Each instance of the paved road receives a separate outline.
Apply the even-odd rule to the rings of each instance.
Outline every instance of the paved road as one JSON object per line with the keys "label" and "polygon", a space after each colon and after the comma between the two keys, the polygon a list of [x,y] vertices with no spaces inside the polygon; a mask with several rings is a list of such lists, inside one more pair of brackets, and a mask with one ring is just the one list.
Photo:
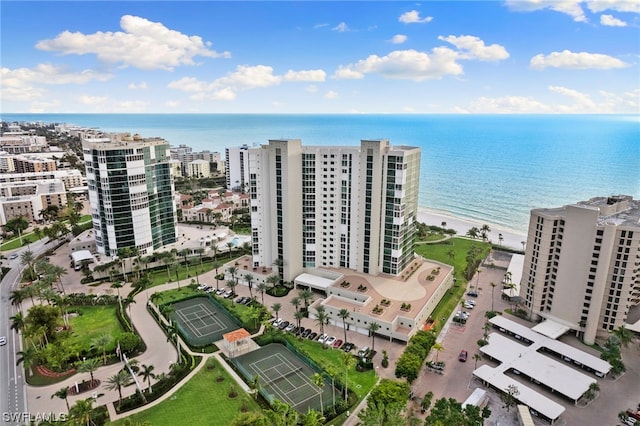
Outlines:
{"label": "paved road", "polygon": [[[0,411],[2,416],[0,424],[12,425],[21,424],[29,417],[24,376],[24,369],[16,364],[18,357],[16,353],[22,350],[21,340],[18,334],[11,330],[9,318],[17,312],[17,308],[11,305],[9,298],[11,291],[18,288],[20,275],[23,269],[20,263],[20,255],[15,259],[7,260],[6,263],[11,269],[3,279],[0,285],[0,303],[2,307],[0,315],[0,335],[7,337],[7,344],[0,348]],[[14,253],[20,254],[30,249],[36,256],[48,249],[48,239],[44,239],[17,250],[5,253],[7,257]]]}

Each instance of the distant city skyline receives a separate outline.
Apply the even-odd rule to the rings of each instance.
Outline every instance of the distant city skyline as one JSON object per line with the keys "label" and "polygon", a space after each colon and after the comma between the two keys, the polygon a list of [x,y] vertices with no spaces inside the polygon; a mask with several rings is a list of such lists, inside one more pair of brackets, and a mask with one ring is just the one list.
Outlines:
{"label": "distant city skyline", "polygon": [[535,0],[510,0],[504,1],[358,2],[221,2],[207,1],[185,2],[166,1],[122,2],[2,2],[1,31],[2,36],[0,110],[6,113],[555,113],[608,113],[637,114],[640,110],[640,2],[636,0],[545,1]]}

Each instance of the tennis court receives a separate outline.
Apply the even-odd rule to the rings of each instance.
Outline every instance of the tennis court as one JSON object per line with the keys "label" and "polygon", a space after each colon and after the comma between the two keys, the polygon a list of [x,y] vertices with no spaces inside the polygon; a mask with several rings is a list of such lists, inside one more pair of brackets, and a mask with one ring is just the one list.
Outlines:
{"label": "tennis court", "polygon": [[221,339],[224,334],[235,329],[239,328],[234,319],[230,318],[225,311],[219,308],[210,301],[208,297],[198,297],[174,303],[171,305],[174,311],[170,316],[172,320],[176,325],[182,336],[191,346],[198,347],[205,346]]}
{"label": "tennis court", "polygon": [[295,354],[281,344],[273,343],[251,352],[237,357],[234,361],[250,383],[257,376],[260,391],[265,398],[269,400],[277,399],[290,405],[300,413],[306,413],[309,408],[319,410],[322,402],[324,408],[332,406],[335,398],[340,398],[340,391],[333,387],[327,380],[321,390],[312,380],[316,371]]}

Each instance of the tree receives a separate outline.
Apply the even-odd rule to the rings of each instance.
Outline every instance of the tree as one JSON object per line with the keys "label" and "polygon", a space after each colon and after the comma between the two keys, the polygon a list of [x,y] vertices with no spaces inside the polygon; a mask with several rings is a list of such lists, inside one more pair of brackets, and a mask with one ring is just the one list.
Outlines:
{"label": "tree", "polygon": [[432,349],[436,351],[436,357],[435,361],[438,362],[438,355],[443,349],[444,351],[444,347],[441,343],[437,342],[432,345]]}
{"label": "tree", "polygon": [[[15,236],[19,236],[21,239],[21,233],[29,227],[29,223],[28,219],[22,216],[17,216],[7,221],[7,222],[4,226],[5,231],[10,232]],[[21,242],[22,245],[22,239]]]}
{"label": "tree", "polygon": [[91,340],[91,347],[98,349],[102,351],[103,360],[103,364],[106,365],[107,360],[106,355],[106,349],[108,345],[112,342],[112,337],[109,333],[105,333],[96,337]]}
{"label": "tree", "polygon": [[491,307],[491,311],[493,312],[495,311],[494,306],[494,290],[496,286],[497,285],[493,282],[490,282],[490,285],[492,289],[492,298],[491,303],[492,303]]}
{"label": "tree", "polygon": [[481,411],[477,406],[468,403],[463,410],[461,403],[452,398],[442,398],[436,401],[425,421],[425,426],[457,425],[464,426],[484,425],[484,420],[490,416],[491,412],[487,407]]}
{"label": "tree", "polygon": [[110,377],[106,381],[106,386],[105,386],[107,390],[117,390],[119,397],[119,401],[118,405],[121,405],[122,399],[122,387],[129,385],[131,378],[129,372],[123,369],[118,372]]}
{"label": "tree", "polygon": [[474,361],[474,371],[477,367],[477,362],[481,360],[482,360],[482,355],[480,353],[476,353],[473,355]]}
{"label": "tree", "polygon": [[290,302],[294,307],[296,311],[297,313],[299,309],[299,306],[302,302],[299,296],[293,296],[295,297],[291,298]]}
{"label": "tree", "polygon": [[452,264],[453,264],[455,259],[456,253],[457,252],[453,249],[452,249],[447,252],[447,256],[449,257],[451,265]]}
{"label": "tree", "polygon": [[77,421],[72,424],[89,425],[92,423],[93,407],[94,399],[92,398],[77,400],[75,404],[70,408],[69,413],[71,419]]}
{"label": "tree", "polygon": [[307,413],[302,416],[302,426],[319,426],[324,424],[326,420],[325,416],[321,412],[316,410],[309,407]]}
{"label": "tree", "polygon": [[272,410],[268,411],[267,414],[271,419],[274,425],[279,426],[293,426],[298,425],[299,415],[295,409],[289,405],[279,400],[276,399],[272,401],[271,406]]}
{"label": "tree", "polygon": [[271,308],[275,314],[276,318],[276,321],[278,318],[278,313],[280,310],[282,306],[280,303],[274,303],[271,307]]}
{"label": "tree", "polygon": [[343,325],[344,337],[344,341],[346,344],[347,340],[347,337],[346,320],[350,318],[350,313],[348,309],[344,308],[337,313],[338,317],[342,319]]}
{"label": "tree", "polygon": [[260,293],[261,297],[261,304],[264,305],[264,294],[268,288],[266,283],[262,282],[261,282],[257,284],[256,288],[259,293]]}
{"label": "tree", "polygon": [[11,322],[10,329],[15,330],[17,334],[18,333],[22,332],[25,327],[25,320],[23,315],[22,312],[19,312],[9,318]]}
{"label": "tree", "polygon": [[230,241],[229,240],[226,244],[228,250],[229,258],[229,260],[232,256],[232,251],[234,247],[232,242]]}
{"label": "tree", "polygon": [[626,348],[634,339],[634,334],[623,325],[621,325],[611,333],[616,337],[621,345]]}
{"label": "tree", "polygon": [[324,384],[324,380],[323,376],[319,373],[315,373],[312,377],[312,380],[315,385],[319,388],[320,406],[320,412],[324,412],[324,407],[322,395],[323,391]]}
{"label": "tree", "polygon": [[20,289],[15,290],[11,291],[9,300],[12,306],[17,306],[21,311],[22,307],[22,302],[27,296],[25,291]]}
{"label": "tree", "polygon": [[238,271],[238,268],[235,266],[231,266],[227,268],[227,272],[231,275],[233,281],[234,280],[236,279],[236,276],[235,276]]}
{"label": "tree", "polygon": [[153,373],[153,371],[155,367],[151,365],[142,364],[141,367],[140,372],[138,373],[141,377],[142,375],[143,380],[147,382],[147,388],[149,391],[149,393],[152,393],[151,380],[151,379],[155,379],[157,377],[155,373]]}
{"label": "tree", "polygon": [[35,280],[37,276],[34,267],[35,262],[36,258],[33,252],[29,250],[25,250],[20,255],[20,261],[21,265],[25,266],[28,270],[29,275],[32,280]]}
{"label": "tree", "polygon": [[64,387],[56,391],[52,396],[51,394],[51,398],[57,397],[61,399],[64,399],[67,409],[67,411],[70,411],[69,403],[68,401],[69,389],[68,387]]}
{"label": "tree", "polygon": [[[320,335],[324,334],[324,327],[329,321],[329,316],[326,312],[324,306],[319,306],[317,309],[316,318],[316,322],[320,328]],[[322,344],[324,349],[325,345],[326,339],[325,338]]]}
{"label": "tree", "polygon": [[313,298],[313,293],[310,289],[304,288],[299,291],[298,296],[303,300],[305,308],[305,311],[307,311],[309,305]]}
{"label": "tree", "polygon": [[480,229],[482,239],[485,241],[488,239],[488,234],[489,234],[491,230],[489,226],[490,225],[484,224]]}
{"label": "tree", "polygon": [[372,338],[372,351],[376,350],[375,349],[375,336],[376,332],[380,329],[380,325],[376,322],[372,322],[371,324],[370,322],[368,329],[369,333]]}
{"label": "tree", "polygon": [[350,353],[346,352],[341,352],[341,359],[345,367],[345,371],[344,394],[344,401],[348,401],[348,376],[349,370],[353,367],[355,363],[355,359]]}
{"label": "tree", "polygon": [[16,364],[17,365],[23,364],[25,371],[29,376],[33,376],[32,368],[39,364],[39,357],[37,351],[32,347],[27,347],[20,351],[15,354],[18,356]]}
{"label": "tree", "polygon": [[[237,287],[238,283],[238,281],[234,279],[227,281],[227,286],[232,293],[235,294],[235,288]],[[233,305],[235,303],[233,297],[231,300]]]}
{"label": "tree", "polygon": [[266,282],[269,286],[269,288],[272,288],[278,285],[280,279],[279,278],[277,275],[270,275],[266,278]]}
{"label": "tree", "polygon": [[503,408],[507,409],[509,413],[510,407],[515,406],[517,402],[517,398],[519,395],[519,391],[517,386],[512,384],[508,386],[506,392],[501,394],[501,399],[504,403]]}
{"label": "tree", "polygon": [[100,360],[96,358],[90,358],[85,360],[79,365],[78,370],[81,373],[90,373],[90,378],[92,385],[94,382],[94,377],[93,373],[99,368],[100,364]]}
{"label": "tree", "polygon": [[300,328],[302,319],[306,316],[305,315],[304,312],[300,311],[296,311],[294,314],[294,319],[296,320],[298,329]]}
{"label": "tree", "polygon": [[250,295],[250,297],[253,301],[253,295],[252,291],[253,287],[253,282],[255,278],[254,278],[252,274],[247,273],[247,274],[244,275],[244,278],[247,283],[249,289]]}
{"label": "tree", "polygon": [[473,239],[477,239],[480,232],[480,230],[476,227],[472,227],[467,231],[466,235]]}

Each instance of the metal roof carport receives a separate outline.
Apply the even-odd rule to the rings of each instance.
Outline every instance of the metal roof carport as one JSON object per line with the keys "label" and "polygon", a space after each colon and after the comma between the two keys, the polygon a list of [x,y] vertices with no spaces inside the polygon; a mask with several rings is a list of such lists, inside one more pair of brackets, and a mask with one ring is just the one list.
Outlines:
{"label": "metal roof carport", "polygon": [[331,279],[325,278],[320,276],[307,273],[303,273],[296,277],[294,280],[295,285],[301,285],[305,286],[326,292],[326,289],[336,282],[336,279]]}
{"label": "metal roof carport", "polygon": [[519,393],[516,399],[539,413],[548,419],[553,424],[565,410],[561,405],[517,381],[516,381],[505,375],[499,370],[486,365],[482,365],[472,373],[481,380],[506,393],[510,385],[516,386]]}

